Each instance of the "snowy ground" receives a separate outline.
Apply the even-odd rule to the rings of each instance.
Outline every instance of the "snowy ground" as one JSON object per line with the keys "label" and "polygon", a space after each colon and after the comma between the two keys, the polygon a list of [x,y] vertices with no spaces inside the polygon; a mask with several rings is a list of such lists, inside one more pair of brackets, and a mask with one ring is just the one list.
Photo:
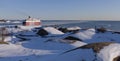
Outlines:
{"label": "snowy ground", "polygon": [[[65,34],[59,31],[54,29],[55,28],[47,27],[49,28],[45,28],[50,34],[49,37],[43,37],[37,35],[36,33],[29,29],[30,30],[18,29],[8,29],[13,33],[12,36],[6,37],[5,41],[6,41],[10,44],[0,44],[0,61],[95,61],[93,60],[100,61],[113,61],[114,58],[118,56],[120,56],[120,46],[119,42],[120,38],[120,34],[110,32],[100,33],[96,33],[95,29],[81,30],[78,32],[74,34],[66,33]],[[95,43],[98,42],[117,42],[104,47],[105,48],[101,49],[99,53],[95,53],[92,49],[79,49],[63,54],[63,52],[73,49],[77,47],[78,47],[89,44],[90,43]],[[73,43],[67,43],[61,42],[66,36],[72,36],[80,39],[83,41],[77,41]],[[58,34],[62,36],[58,36],[50,37],[51,34]],[[23,40],[22,42],[21,38],[25,38],[24,42]],[[47,41],[50,40],[52,41]]]}

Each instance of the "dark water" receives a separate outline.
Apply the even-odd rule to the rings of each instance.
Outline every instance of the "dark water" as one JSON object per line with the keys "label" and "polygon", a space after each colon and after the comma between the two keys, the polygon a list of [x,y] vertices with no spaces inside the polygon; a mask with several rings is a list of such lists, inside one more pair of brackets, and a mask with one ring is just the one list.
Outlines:
{"label": "dark water", "polygon": [[[60,20],[62,21],[58,20],[50,21],[49,20],[45,21],[45,19],[42,23],[45,25],[58,25],[64,27],[71,27],[78,26],[82,28],[92,28],[99,27],[97,28],[101,27],[105,27],[105,28],[117,31],[120,31],[120,21],[90,21],[92,20],[87,21],[73,20]],[[59,25],[60,24],[62,25]]]}

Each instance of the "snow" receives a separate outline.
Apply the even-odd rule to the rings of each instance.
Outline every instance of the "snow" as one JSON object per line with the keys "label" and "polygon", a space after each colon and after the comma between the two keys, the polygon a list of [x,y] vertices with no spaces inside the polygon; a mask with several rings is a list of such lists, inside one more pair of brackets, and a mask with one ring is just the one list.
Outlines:
{"label": "snow", "polygon": [[11,22],[14,23],[22,23],[19,21],[13,21],[15,22]]}
{"label": "snow", "polygon": [[79,38],[80,39],[85,40],[92,39],[92,36],[96,35],[95,34],[95,29],[87,29],[89,30],[81,31],[71,36]]}
{"label": "snow", "polygon": [[[120,44],[119,43],[115,43],[113,44],[112,44],[103,48],[100,52],[101,53],[98,53],[99,60],[103,61],[114,61],[112,60],[118,56],[120,56]],[[101,60],[101,59],[102,59],[103,60]]]}
{"label": "snow", "polygon": [[21,34],[24,35],[35,35],[37,34],[32,31],[22,31]]}
{"label": "snow", "polygon": [[[53,41],[53,42],[49,41],[51,42],[44,42],[46,41],[50,38],[42,38],[37,36],[35,37],[27,37],[30,35],[36,35],[35,32],[30,31],[32,30],[23,31],[25,30],[21,31],[15,31],[12,29],[13,31],[12,32],[16,34],[13,34],[13,36],[6,37],[5,41],[9,42],[9,44],[1,44],[0,47],[1,48],[0,51],[0,58],[1,56],[0,60],[5,61],[18,61],[20,60],[25,61],[29,60],[32,61],[36,60],[34,61],[46,61],[50,60],[48,61],[52,60],[51,61],[57,58],[55,57],[58,56],[63,52],[70,49],[80,46],[85,45],[86,43],[78,41],[72,44],[63,43],[57,42],[55,41],[54,43],[54,40],[59,40],[62,38],[60,37],[52,37]],[[51,27],[47,27],[44,29],[49,30],[50,33],[51,31],[51,34],[65,34],[63,33],[62,32],[55,29]],[[24,38],[28,38],[30,39],[23,42],[18,41],[21,40],[14,35],[18,35],[19,37],[19,34],[25,35],[29,35],[28,36],[24,36]]]}
{"label": "snow", "polygon": [[[44,28],[49,34],[53,34],[60,35],[62,36],[45,37],[35,36],[34,37],[29,35],[37,35],[35,31],[34,33],[32,30],[34,27],[30,29],[27,29],[26,27],[22,27],[18,29],[14,28],[12,29],[8,28],[12,34],[11,36],[7,36],[4,40],[10,44],[0,44],[0,61],[84,61],[82,60],[89,61],[95,61],[93,60],[100,61],[112,61],[115,57],[120,56],[120,46],[119,42],[120,38],[120,34],[115,34],[111,32],[100,33],[96,33],[95,29],[92,28],[84,30],[81,29],[81,30],[74,34],[72,33],[64,33],[52,27],[44,27]],[[63,54],[62,53],[69,50],[74,49],[74,48],[86,45],[90,43],[101,42],[107,42],[105,41],[112,42],[117,42],[119,43],[115,43],[108,45],[110,46],[106,46],[102,49],[101,49],[99,53],[95,53],[92,49],[80,49],[70,52]],[[73,43],[65,43],[63,39],[68,36],[72,36],[80,39],[83,41],[77,41]],[[16,36],[19,36],[23,38],[24,38],[28,39],[24,41],[18,41],[21,40],[21,39]],[[21,35],[25,35],[26,36],[21,36]],[[95,58],[95,54],[97,54],[96,56]],[[61,42],[62,41],[64,42]]]}
{"label": "snow", "polygon": [[72,44],[70,44],[76,47],[79,47],[87,44],[88,43],[77,41]]}
{"label": "snow", "polygon": [[98,33],[96,33],[95,29],[91,28],[86,30],[81,30],[78,32],[74,34],[72,34],[69,36],[75,37],[81,40],[86,43],[90,43],[101,42],[120,42],[119,39],[120,41],[120,34],[116,34],[112,32]]}
{"label": "snow", "polygon": [[41,25],[37,26],[18,26],[23,30],[31,30],[36,27],[41,27]]}
{"label": "snow", "polygon": [[[48,38],[34,37],[29,37],[25,36],[24,38],[29,38],[29,39],[28,41],[20,42],[19,41],[20,39],[15,36],[9,36],[11,37],[6,37],[5,41],[9,42],[9,44],[0,44],[0,49],[1,47],[0,52],[0,58],[1,56],[0,60],[3,61],[17,61],[21,60],[24,61],[28,60],[32,61],[36,60],[34,61],[46,61],[50,60],[48,61],[52,60],[51,61],[55,59],[56,56],[62,53],[62,52],[75,47],[76,46],[77,46],[79,45],[77,44],[82,45],[84,44],[80,43],[81,44],[77,43],[70,45],[65,43],[53,42],[44,42],[49,39]],[[35,33],[31,31],[23,31],[21,32],[22,31],[18,32],[19,33],[14,35],[18,35],[21,34],[26,35],[35,35]]]}
{"label": "snow", "polygon": [[93,50],[91,49],[78,49],[80,50],[76,50],[62,55],[55,60],[57,61],[93,61],[95,57],[94,54]]}
{"label": "snow", "polygon": [[64,34],[64,33],[52,27],[45,27],[44,29],[50,34]]}
{"label": "snow", "polygon": [[[7,45],[0,45],[1,51],[0,49],[1,54],[0,52],[0,57],[8,57],[21,56],[26,56],[35,54],[35,55],[39,54],[43,55],[47,54],[51,54],[49,51],[45,50],[37,50],[25,48],[20,45],[9,44]],[[10,52],[10,53],[9,54],[9,52]]]}
{"label": "snow", "polygon": [[82,28],[75,26],[77,27],[70,27],[66,29],[68,30],[78,30]]}

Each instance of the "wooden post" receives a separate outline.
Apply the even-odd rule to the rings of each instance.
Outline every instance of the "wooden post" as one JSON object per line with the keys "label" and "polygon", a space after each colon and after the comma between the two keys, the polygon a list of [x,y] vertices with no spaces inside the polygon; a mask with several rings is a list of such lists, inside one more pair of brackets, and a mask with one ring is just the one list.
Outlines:
{"label": "wooden post", "polygon": [[2,41],[0,42],[4,42],[4,33],[5,29],[3,28],[1,29],[2,33]]}

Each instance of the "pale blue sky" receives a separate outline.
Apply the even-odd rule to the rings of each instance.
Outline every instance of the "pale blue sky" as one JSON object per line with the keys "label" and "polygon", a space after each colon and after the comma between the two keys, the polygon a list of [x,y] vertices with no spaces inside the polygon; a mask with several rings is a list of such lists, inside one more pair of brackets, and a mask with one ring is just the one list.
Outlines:
{"label": "pale blue sky", "polygon": [[54,20],[58,19],[56,20],[120,20],[120,0],[0,0],[0,18],[9,19],[23,19],[30,15],[31,16],[37,18],[43,19],[44,20],[48,19],[50,20],[54,19]]}

